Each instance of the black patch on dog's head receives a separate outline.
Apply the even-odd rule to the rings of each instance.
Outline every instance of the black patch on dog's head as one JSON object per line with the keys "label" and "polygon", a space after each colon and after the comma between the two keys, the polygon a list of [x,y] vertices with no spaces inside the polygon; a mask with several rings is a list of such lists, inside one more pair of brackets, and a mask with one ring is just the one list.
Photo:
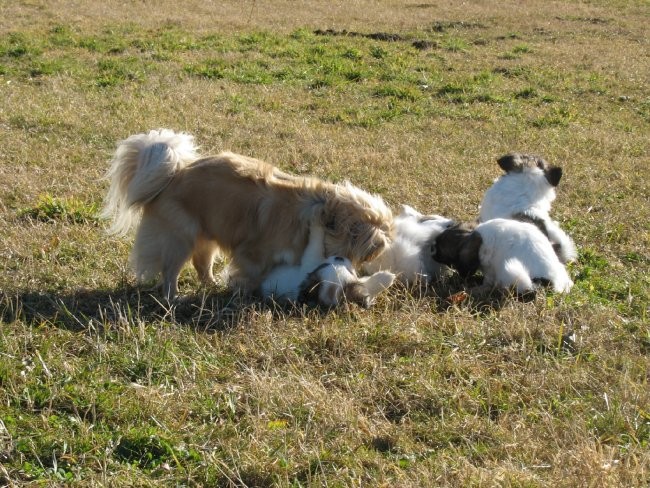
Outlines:
{"label": "black patch on dog's head", "polygon": [[478,254],[482,243],[482,238],[474,229],[475,223],[461,223],[448,228],[437,237],[435,243],[432,247],[432,258],[437,262],[451,266],[458,270],[459,274],[464,277],[474,274],[479,267],[480,263]]}
{"label": "black patch on dog's head", "polygon": [[533,169],[537,168],[543,171],[548,182],[553,186],[558,185],[562,175],[562,168],[555,166],[551,166],[546,160],[541,157],[534,155],[515,153],[510,153],[503,156],[497,160],[500,167],[507,173],[518,173],[524,171],[524,169]]}
{"label": "black patch on dog's head", "polygon": [[520,162],[520,155],[516,153],[510,153],[500,157],[497,161],[498,165],[502,168],[502,170],[508,173],[515,170],[520,167],[521,163]]}
{"label": "black patch on dog's head", "polygon": [[550,185],[556,187],[559,183],[562,176],[562,168],[558,166],[551,166],[544,170],[546,178]]}
{"label": "black patch on dog's head", "polygon": [[477,271],[480,266],[479,252],[482,244],[482,236],[474,230],[465,240],[462,244],[459,255],[459,259],[458,270],[461,277],[465,278],[473,275]]}
{"label": "black patch on dog's head", "polygon": [[323,263],[307,275],[306,279],[300,285],[298,296],[298,302],[307,304],[311,306],[315,306],[318,305],[321,282],[319,271],[324,267],[330,265],[326,263]]}
{"label": "black patch on dog's head", "polygon": [[345,285],[343,290],[344,296],[348,302],[354,303],[366,309],[370,308],[371,304],[371,298],[369,293],[365,285],[360,282],[352,282]]}

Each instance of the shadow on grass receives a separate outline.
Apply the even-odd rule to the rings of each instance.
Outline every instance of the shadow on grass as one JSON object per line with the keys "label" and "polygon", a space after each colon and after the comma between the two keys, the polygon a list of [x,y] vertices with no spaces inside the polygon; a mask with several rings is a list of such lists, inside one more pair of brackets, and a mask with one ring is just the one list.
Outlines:
{"label": "shadow on grass", "polygon": [[[222,331],[245,325],[254,320],[256,315],[272,313],[273,318],[282,319],[316,313],[324,316],[333,310],[306,305],[280,304],[251,296],[242,296],[227,290],[202,290],[190,295],[186,295],[170,304],[160,296],[158,290],[147,290],[136,286],[127,285],[112,289],[78,289],[67,292],[20,290],[9,292],[0,291],[0,320],[5,323],[20,321],[33,326],[50,325],[78,331],[113,323],[129,324],[165,322],[178,324],[207,332]],[[500,309],[514,297],[510,294],[491,289],[473,294],[472,289],[480,288],[480,278],[473,278],[465,283],[455,277],[442,283],[422,289],[403,288],[392,295],[391,300],[399,300],[407,294],[417,299],[432,301],[438,313],[446,313],[457,306],[477,314],[487,314]],[[347,304],[340,307],[357,307]]]}
{"label": "shadow on grass", "polygon": [[478,315],[486,315],[500,310],[514,300],[522,302],[532,301],[535,297],[535,293],[519,296],[507,290],[498,289],[484,286],[482,276],[478,275],[472,276],[464,280],[456,274],[446,280],[431,287],[427,291],[427,295],[431,296],[436,302],[437,310],[444,313],[454,308],[462,308]]}
{"label": "shadow on grass", "polygon": [[244,326],[255,319],[255,315],[271,313],[275,319],[283,319],[316,313],[324,316],[333,310],[305,305],[280,304],[251,296],[244,296],[225,290],[203,290],[194,294],[186,295],[170,304],[155,290],[146,290],[133,286],[125,286],[114,289],[80,289],[62,293],[22,290],[7,293],[0,290],[0,321],[7,323],[20,321],[33,326],[50,325],[76,331],[100,327],[112,323],[128,324],[149,323],[171,323],[183,325],[205,332],[214,332],[228,330],[238,326]]}

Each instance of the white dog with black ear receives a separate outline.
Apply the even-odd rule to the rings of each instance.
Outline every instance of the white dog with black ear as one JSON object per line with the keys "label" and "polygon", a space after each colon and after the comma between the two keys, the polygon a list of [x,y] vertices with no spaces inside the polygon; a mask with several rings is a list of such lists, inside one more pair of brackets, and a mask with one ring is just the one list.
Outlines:
{"label": "white dog with black ear", "polygon": [[362,268],[364,272],[371,273],[383,270],[389,270],[397,275],[397,280],[406,285],[417,284],[427,284],[438,279],[448,273],[448,267],[432,259],[430,248],[436,237],[455,222],[439,215],[424,215],[407,205],[403,205],[401,213],[394,218],[394,236],[393,240],[383,253],[373,260],[364,264]]}
{"label": "white dog with black ear", "polygon": [[486,192],[480,207],[479,221],[484,222],[497,218],[514,219],[534,224],[546,235],[551,242],[560,260],[565,263],[575,260],[577,254],[574,242],[550,216],[551,205],[556,197],[555,189],[558,185],[562,176],[562,167],[552,166],[540,157],[515,153],[510,153],[498,159],[498,164],[506,173],[497,179],[494,183]]}
{"label": "white dog with black ear", "polygon": [[484,285],[507,289],[514,288],[520,295],[533,291],[542,285],[550,285],[555,292],[566,293],[571,289],[573,283],[547,237],[533,224],[510,219],[493,219],[475,226],[471,224],[460,224],[452,226],[438,236],[432,249],[432,256],[435,260],[456,268],[461,276],[466,277],[480,269],[484,277]]}
{"label": "white dog with black ear", "polygon": [[349,259],[337,255],[323,259],[324,245],[324,229],[320,225],[313,223],[310,228],[309,242],[302,257],[300,265],[281,265],[272,270],[259,288],[263,298],[271,298],[279,302],[311,303],[327,307],[334,307],[346,301],[367,308],[371,306],[378,294],[390,287],[395,278],[394,274],[384,271],[375,273],[367,277],[358,277]]}

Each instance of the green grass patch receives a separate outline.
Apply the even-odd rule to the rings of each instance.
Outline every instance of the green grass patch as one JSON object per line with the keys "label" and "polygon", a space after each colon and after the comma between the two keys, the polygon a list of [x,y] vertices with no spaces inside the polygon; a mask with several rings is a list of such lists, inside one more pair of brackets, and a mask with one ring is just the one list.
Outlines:
{"label": "green grass patch", "polygon": [[50,223],[59,221],[74,224],[93,224],[98,222],[98,218],[99,206],[93,203],[89,204],[75,198],[71,198],[63,199],[54,197],[48,194],[40,196],[38,202],[32,207],[22,209],[19,213],[20,217],[42,222]]}

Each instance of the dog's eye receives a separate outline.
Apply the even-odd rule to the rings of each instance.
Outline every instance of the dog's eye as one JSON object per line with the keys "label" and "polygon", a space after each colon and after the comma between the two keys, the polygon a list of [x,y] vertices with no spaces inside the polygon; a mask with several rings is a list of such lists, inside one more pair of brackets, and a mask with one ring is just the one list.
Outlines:
{"label": "dog's eye", "polygon": [[545,161],[539,160],[538,159],[537,166],[538,168],[544,170],[545,167],[544,162]]}
{"label": "dog's eye", "polygon": [[337,256],[333,259],[337,262],[343,262],[344,260],[345,259],[339,256]]}

